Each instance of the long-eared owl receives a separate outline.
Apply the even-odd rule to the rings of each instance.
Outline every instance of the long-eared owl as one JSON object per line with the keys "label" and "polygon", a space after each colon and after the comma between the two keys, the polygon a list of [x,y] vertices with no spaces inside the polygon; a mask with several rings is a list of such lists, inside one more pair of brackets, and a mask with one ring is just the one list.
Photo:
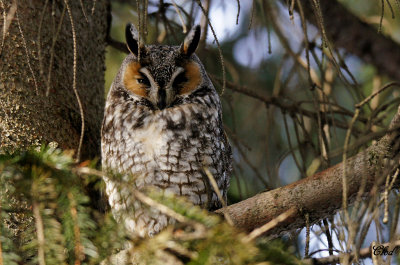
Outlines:
{"label": "long-eared owl", "polygon": [[113,82],[107,97],[102,130],[102,164],[104,169],[119,173],[117,177],[104,177],[106,184],[106,191],[113,214],[117,221],[123,223],[128,230],[142,236],[153,235],[174,221],[154,209],[147,208],[133,196],[133,189],[140,190],[150,186],[185,197],[195,204],[208,209],[220,208],[221,203],[204,171],[207,167],[215,179],[222,196],[226,199],[227,191],[229,184],[232,160],[231,149],[223,129],[220,99],[199,58],[194,54],[200,38],[200,26],[193,27],[180,46],[152,45],[144,45],[139,42],[139,35],[132,23],[126,26],[126,40],[130,53],[124,60]]}

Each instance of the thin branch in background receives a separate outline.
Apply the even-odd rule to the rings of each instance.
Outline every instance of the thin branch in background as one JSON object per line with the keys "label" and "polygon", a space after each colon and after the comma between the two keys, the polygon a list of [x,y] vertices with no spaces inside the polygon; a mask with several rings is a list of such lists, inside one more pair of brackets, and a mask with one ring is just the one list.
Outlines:
{"label": "thin branch in background", "polygon": [[[190,25],[194,24],[192,22],[194,15],[193,16],[195,7],[196,6],[196,2],[194,1],[191,2],[191,3],[189,15],[188,21],[189,25]],[[400,0],[397,0],[399,1],[400,1]]]}
{"label": "thin branch in background", "polygon": [[[354,75],[350,75],[351,81],[352,79],[353,84],[350,83],[344,75],[341,69],[340,63],[337,60],[331,44],[328,39],[325,28],[320,3],[318,0],[310,0],[312,4],[311,4],[315,17],[316,15],[317,24],[320,30],[321,34],[322,47],[324,47],[328,49],[328,53],[327,54],[335,67],[338,74],[343,83],[350,93],[354,90],[350,89],[355,85],[357,86],[357,82],[353,76]],[[337,56],[340,56],[340,53],[336,53]],[[324,49],[322,49],[322,53],[325,53]]]}
{"label": "thin branch in background", "polygon": [[187,28],[181,13],[174,0],[172,0],[172,3],[175,9],[176,13],[177,13],[180,20],[182,26],[183,32],[185,35],[187,32]]}
{"label": "thin branch in background", "polygon": [[396,232],[398,224],[400,207],[400,197],[398,193],[396,196],[396,200],[395,207],[393,213],[393,219],[391,223],[390,231],[389,236],[390,234],[390,239],[391,241],[395,239],[396,239]]}
{"label": "thin branch in background", "polygon": [[[200,38],[199,45],[200,47],[204,48],[206,44],[206,40],[208,35],[208,27],[207,18],[209,15],[210,4],[211,0],[205,0],[205,3],[203,9],[202,7],[203,14],[201,17],[201,19],[200,24],[202,33]],[[197,3],[198,5],[198,2]]]}
{"label": "thin branch in background", "polygon": [[240,8],[241,8],[240,4],[240,0],[237,0],[237,5],[238,7],[236,20],[236,24],[237,26],[239,22]]}
{"label": "thin branch in background", "polygon": [[229,224],[232,226],[233,226],[233,222],[229,215],[224,210],[227,206],[226,200],[223,197],[221,193],[217,183],[214,177],[211,173],[207,167],[203,167],[204,171],[208,178],[214,190],[217,195],[218,199],[222,202],[223,207],[222,210],[225,218],[228,224]]}
{"label": "thin branch in background", "polygon": [[378,33],[381,33],[382,31],[382,25],[384,14],[384,0],[381,0],[381,12],[380,21],[378,29]]}
{"label": "thin branch in background", "polygon": [[306,237],[305,248],[304,255],[307,259],[309,257],[309,253],[310,239],[310,226],[309,213],[305,213],[306,225]]}
{"label": "thin branch in background", "polygon": [[184,223],[190,223],[190,219],[174,211],[170,208],[152,199],[136,189],[132,189],[133,194],[138,200],[147,205],[176,220],[179,222]]}
{"label": "thin branch in background", "polygon": [[389,212],[388,205],[389,207],[388,199],[389,187],[389,183],[390,175],[387,175],[385,185],[385,189],[383,194],[384,206],[384,216],[382,222],[385,224],[389,223],[388,222]]}
{"label": "thin branch in background", "polygon": [[[240,163],[235,163],[234,166],[234,171],[237,173],[236,176],[243,176],[245,175],[245,171]],[[249,183],[246,181],[245,180],[243,184],[244,188],[244,193],[243,197],[247,197],[251,196],[250,188],[249,187]],[[236,167],[237,169],[237,170],[235,169]]]}
{"label": "thin branch in background", "polygon": [[393,8],[389,0],[386,0],[387,3],[389,7],[391,14],[392,19],[395,19],[395,16]]}
{"label": "thin branch in background", "polygon": [[124,43],[117,41],[111,37],[109,35],[106,40],[108,45],[116,49],[121,52],[126,53],[124,54],[129,54],[129,51],[125,43]]}
{"label": "thin branch in background", "polygon": [[[353,213],[350,219],[347,210],[347,176],[346,167],[347,153],[349,142],[351,130],[360,112],[361,107],[367,103],[380,93],[381,93],[386,89],[394,85],[399,85],[396,83],[391,83],[384,86],[380,89],[359,103],[355,105],[356,108],[355,113],[349,127],[348,131],[346,132],[346,136],[344,144],[343,157],[343,197],[343,209],[345,214],[346,222],[349,222],[349,227],[354,219],[354,214],[356,213],[360,203],[361,203],[362,194],[364,193],[364,189],[366,184],[366,179],[364,178],[361,185],[355,201],[355,206],[352,212]],[[387,191],[389,187],[389,175],[387,178],[387,183],[385,191],[387,197]],[[385,210],[386,220],[384,217],[384,224],[387,220],[387,211]],[[387,202],[385,199],[385,203]]]}
{"label": "thin branch in background", "polygon": [[255,7],[255,0],[253,0],[252,3],[251,11],[250,20],[248,28],[248,30],[250,30],[253,22]]}
{"label": "thin branch in background", "polygon": [[326,235],[328,243],[329,255],[333,255],[333,245],[332,236],[329,230],[329,224],[326,218],[324,218],[323,221],[323,226],[324,224],[323,230],[325,235]]}
{"label": "thin branch in background", "polygon": [[230,137],[234,138],[236,143],[243,145],[243,147],[247,150],[245,151],[250,151],[252,150],[250,146],[238,135],[227,126],[224,126],[224,130],[228,133],[229,137]]}
{"label": "thin branch in background", "polygon": [[81,238],[80,233],[81,234],[78,222],[78,215],[76,206],[76,202],[72,192],[68,192],[68,197],[70,205],[70,212],[73,222],[74,239],[75,243],[74,249],[75,255],[75,265],[80,265],[82,260],[84,260],[85,256],[84,252],[84,248],[80,241],[81,241],[80,236]]}
{"label": "thin branch in background", "polygon": [[33,200],[32,206],[33,210],[33,214],[35,218],[35,224],[37,236],[38,246],[38,261],[39,265],[46,265],[45,258],[45,242],[44,229],[42,217],[40,213],[40,210],[38,202],[34,201]]}
{"label": "thin branch in background", "polygon": [[[296,116],[297,115],[293,115],[291,116],[293,124],[293,125],[295,132],[294,132],[295,134],[301,160],[301,169],[299,169],[304,175],[304,177],[307,177],[306,158],[306,156],[304,148],[302,148],[302,142],[300,138],[299,124],[297,122],[299,121]],[[294,152],[293,153],[294,155]]]}
{"label": "thin branch in background", "polygon": [[143,32],[144,36],[147,36],[148,34],[148,0],[145,0],[144,6],[143,19]]}
{"label": "thin branch in background", "polygon": [[43,9],[41,13],[39,25],[38,30],[37,42],[38,42],[37,47],[39,66],[40,76],[41,78],[44,73],[42,62],[41,47],[41,31],[44,18],[49,0],[46,0],[45,5],[44,3]]}
{"label": "thin branch in background", "polygon": [[6,25],[7,17],[6,8],[4,4],[3,0],[0,0],[0,4],[3,11],[2,13],[3,15],[3,27],[2,40],[0,48],[0,55],[1,55],[4,45],[6,34]]}
{"label": "thin branch in background", "polygon": [[[295,156],[295,151],[293,146],[289,132],[289,131],[286,114],[283,110],[282,113],[282,114],[284,122],[284,126],[286,134],[286,138],[288,141],[289,149],[291,153],[293,159],[295,163],[303,178],[304,178],[307,176],[303,169],[303,168],[298,160],[296,154]],[[293,121],[294,123],[294,120]]]}
{"label": "thin branch in background", "polygon": [[289,12],[290,19],[293,23],[294,17],[294,10],[295,0],[291,0],[290,7],[288,4]]}
{"label": "thin branch in background", "polygon": [[377,91],[373,93],[369,96],[359,103],[355,105],[356,108],[360,108],[364,105],[369,101],[371,100],[376,96],[386,90],[386,89],[391,87],[394,86],[400,87],[400,83],[396,82],[392,82],[388,84],[387,84],[381,88]]}
{"label": "thin branch in background", "polygon": [[239,200],[242,201],[243,199],[243,194],[242,189],[241,185],[242,186],[240,182],[239,176],[234,168],[233,171],[232,177],[234,178],[238,191],[239,196]]}
{"label": "thin branch in background", "polygon": [[68,4],[68,0],[64,0],[64,2],[68,12],[71,25],[73,40],[73,82],[72,86],[78,103],[81,119],[81,129],[79,143],[77,151],[76,159],[76,163],[80,161],[81,150],[83,143],[84,134],[85,128],[85,121],[83,107],[81,100],[78,93],[76,85],[77,73],[77,45],[76,34],[73,17],[72,12]]}
{"label": "thin branch in background", "polygon": [[30,61],[29,53],[25,37],[24,36],[21,26],[20,21],[18,14],[18,11],[15,12],[18,27],[20,32],[23,43],[23,44],[25,51],[27,63],[33,78],[34,83],[35,87],[36,95],[40,94],[39,93],[38,90],[38,86],[35,74],[32,68]]}
{"label": "thin branch in background", "polygon": [[[302,4],[300,0],[297,0],[297,4],[299,11],[303,33],[303,40],[306,53],[306,61],[308,78],[309,83],[312,84],[311,72],[310,57],[310,50],[309,46],[308,35],[307,24],[302,6]],[[293,9],[294,7],[294,0],[293,1]],[[322,67],[320,69],[322,70]],[[321,71],[321,72],[322,73],[323,71]]]}
{"label": "thin branch in background", "polygon": [[86,14],[85,8],[83,2],[83,0],[80,0],[81,9],[87,23],[89,23],[88,18]]}
{"label": "thin branch in background", "polygon": [[[318,121],[318,116],[324,112],[318,111],[311,111],[305,108],[299,107],[297,103],[288,104],[286,99],[281,97],[277,97],[273,96],[269,97],[262,95],[258,91],[248,89],[246,86],[240,86],[228,81],[226,83],[228,89],[248,96],[254,98],[263,102],[267,105],[274,105],[280,108],[285,110],[290,113],[300,113],[303,115]],[[347,129],[349,128],[347,122],[342,122],[333,118],[325,121],[330,124],[334,123],[338,128]],[[222,80],[212,74],[208,74],[213,82],[218,83],[222,84]],[[349,112],[337,111],[332,112],[337,113],[343,114],[347,116],[353,116],[353,113]],[[353,128],[353,132],[358,134],[363,133],[356,128]]]}
{"label": "thin branch in background", "polygon": [[[140,0],[136,0],[136,4],[138,19],[138,24],[139,34],[138,39],[139,47],[142,45],[143,39],[142,41],[143,32],[143,28],[141,14],[142,13],[139,1]],[[139,61],[141,61],[141,50],[143,50],[139,48],[138,51],[138,56],[137,54],[138,60]]]}
{"label": "thin branch in background", "polygon": [[343,188],[342,193],[342,208],[344,212],[346,220],[344,221],[348,222],[352,222],[351,221],[348,214],[348,204],[347,200],[348,194],[348,187],[347,178],[348,180],[347,171],[347,156],[348,148],[350,140],[351,132],[354,125],[360,112],[360,108],[356,108],[354,115],[349,125],[349,127],[346,133],[344,144],[342,160],[343,162],[343,169],[342,184]]}
{"label": "thin branch in background", "polygon": [[[266,125],[265,132],[265,148],[264,146],[265,154],[265,162],[267,173],[269,179],[273,179],[273,171],[271,168],[271,160],[270,151],[268,150],[272,150],[269,145],[271,129],[269,128],[272,128],[273,116],[273,108],[271,108],[266,105],[265,110],[266,108],[266,116],[267,118],[265,124]],[[276,183],[274,183],[270,186],[272,186],[276,185]]]}
{"label": "thin branch in background", "polygon": [[322,47],[328,47],[326,34],[323,20],[323,16],[321,10],[318,0],[310,0],[312,6],[314,10],[314,14],[315,14],[318,26],[321,33],[322,41]]}
{"label": "thin branch in background", "polygon": [[3,1],[4,0],[0,0],[0,3],[3,10],[3,25],[2,40],[0,48],[0,56],[1,56],[4,46],[4,45],[8,30],[15,15],[17,10],[17,0],[13,0],[13,1],[9,10],[8,15],[6,12],[6,7]]}
{"label": "thin branch in background", "polygon": [[93,0],[93,5],[91,11],[92,17],[94,14],[97,0]]}
{"label": "thin branch in background", "polygon": [[58,24],[57,31],[53,35],[52,44],[50,50],[50,59],[47,78],[47,83],[46,96],[49,96],[51,85],[51,78],[54,60],[55,51],[55,47],[59,34],[61,30],[62,25],[64,18],[66,10],[66,5],[64,5],[63,10],[61,14],[60,20]]}
{"label": "thin branch in background", "polygon": [[226,86],[226,74],[224,62],[224,59],[222,51],[221,46],[217,37],[214,29],[211,23],[207,13],[205,9],[203,7],[200,0],[196,0],[202,11],[210,27],[214,37],[215,42],[216,40],[218,50],[219,52],[220,61],[222,68],[222,77],[223,81],[222,90],[220,94],[221,97],[224,94]]}
{"label": "thin branch in background", "polygon": [[270,185],[263,177],[256,166],[253,165],[253,164],[247,156],[245,151],[242,148],[238,142],[234,137],[233,139],[234,143],[239,152],[241,156],[245,162],[253,171],[258,180],[262,183],[267,190],[271,189],[271,187]]}
{"label": "thin branch in background", "polygon": [[250,233],[242,240],[246,243],[247,243],[264,234],[276,226],[280,223],[286,220],[292,216],[297,210],[293,208],[291,208],[278,216],[267,223],[260,227],[255,229]]}

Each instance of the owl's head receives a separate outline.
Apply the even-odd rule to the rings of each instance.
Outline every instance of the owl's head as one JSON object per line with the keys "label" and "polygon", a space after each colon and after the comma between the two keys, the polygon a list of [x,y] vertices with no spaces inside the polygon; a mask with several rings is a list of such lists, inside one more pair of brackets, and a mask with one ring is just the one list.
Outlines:
{"label": "owl's head", "polygon": [[192,28],[183,41],[180,46],[150,45],[145,45],[139,42],[139,34],[133,24],[128,24],[126,28],[126,42],[130,52],[123,64],[120,71],[117,85],[124,88],[130,97],[134,98],[140,103],[149,106],[154,109],[165,109],[171,107],[184,100],[206,83],[210,82],[198,57],[194,53],[199,43],[200,35],[200,27],[196,26]]}

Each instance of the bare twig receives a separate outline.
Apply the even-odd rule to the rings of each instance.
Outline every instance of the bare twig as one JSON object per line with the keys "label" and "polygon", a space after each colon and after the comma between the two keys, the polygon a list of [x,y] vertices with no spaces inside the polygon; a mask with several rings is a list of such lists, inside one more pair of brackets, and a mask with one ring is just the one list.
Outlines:
{"label": "bare twig", "polygon": [[272,220],[260,227],[256,229],[255,229],[242,240],[246,243],[247,243],[264,234],[279,224],[287,219],[296,212],[296,209],[292,208],[287,211],[281,214]]}
{"label": "bare twig", "polygon": [[96,4],[97,0],[93,0],[93,5],[91,10],[91,14],[94,15]]}
{"label": "bare twig", "polygon": [[87,23],[89,22],[88,19],[87,15],[86,14],[85,8],[82,0],[80,0],[80,3],[83,14]]}
{"label": "bare twig", "polygon": [[309,213],[305,213],[306,225],[306,239],[304,255],[306,257],[310,256],[309,255],[310,238],[310,228]]}
{"label": "bare twig", "polygon": [[83,142],[85,127],[85,123],[83,107],[76,85],[77,73],[77,45],[76,34],[73,17],[72,12],[68,4],[68,0],[64,0],[69,16],[72,30],[73,40],[73,90],[75,94],[78,103],[81,119],[81,129],[79,143],[77,151],[76,160],[78,163],[80,160],[81,150]]}
{"label": "bare twig", "polygon": [[239,22],[240,8],[241,8],[240,4],[240,0],[237,0],[237,4],[238,8],[236,20],[236,24],[237,26]]}
{"label": "bare twig", "polygon": [[396,82],[392,82],[388,84],[380,88],[380,89],[373,93],[369,96],[359,103],[355,105],[356,108],[360,108],[365,104],[375,97],[376,96],[381,93],[388,88],[395,86],[400,87],[400,83]]}
{"label": "bare twig", "polygon": [[109,45],[114,48],[126,54],[129,54],[129,51],[125,43],[120,42],[113,39],[112,37],[108,36],[106,40],[108,45]]}
{"label": "bare twig", "polygon": [[224,210],[227,206],[227,204],[221,193],[219,188],[214,177],[211,173],[208,168],[204,167],[203,168],[212,186],[220,201],[222,202],[223,208],[222,210],[225,218],[228,223],[233,226],[233,222],[230,217]]}
{"label": "bare twig", "polygon": [[41,46],[41,31],[44,18],[49,0],[46,0],[45,4],[44,4],[40,19],[38,30],[38,34],[37,41],[38,41],[37,48],[39,65],[40,77],[41,78],[44,72],[42,63]]}
{"label": "bare twig", "polygon": [[184,34],[187,33],[187,28],[182,16],[182,15],[174,0],[172,0],[172,3],[178,15],[182,26],[183,32]]}
{"label": "bare twig", "polygon": [[38,86],[35,74],[32,68],[30,61],[29,53],[26,41],[23,33],[18,15],[18,13],[16,10],[16,17],[19,30],[23,41],[23,45],[25,50],[26,55],[27,63],[32,75],[35,87],[36,93],[37,96],[39,94],[38,90]]}
{"label": "bare twig", "polygon": [[50,59],[47,78],[47,83],[46,96],[49,96],[50,91],[51,79],[52,72],[53,66],[54,61],[55,47],[61,28],[64,18],[66,10],[66,6],[64,4],[63,10],[61,14],[60,20],[58,24],[57,30],[53,37],[52,41],[52,45],[50,49]]}
{"label": "bare twig", "polygon": [[133,194],[138,200],[147,205],[155,209],[168,216],[173,218],[179,222],[184,223],[190,223],[190,220],[184,216],[174,211],[170,208],[152,199],[136,189],[132,189]]}
{"label": "bare twig", "polygon": [[45,243],[44,230],[43,221],[40,213],[39,204],[35,201],[33,201],[32,208],[33,208],[33,212],[35,219],[35,223],[37,236],[38,244],[38,261],[39,265],[46,265],[45,258],[45,251],[44,247]]}
{"label": "bare twig", "polygon": [[6,7],[3,1],[4,0],[0,0],[0,3],[3,10],[3,25],[2,40],[0,48],[0,55],[1,55],[4,45],[8,30],[11,24],[11,22],[14,18],[15,14],[17,10],[17,0],[13,0],[12,4],[9,10],[8,14],[7,15],[6,8]]}
{"label": "bare twig", "polygon": [[74,249],[75,255],[75,265],[80,265],[82,260],[85,258],[84,251],[84,247],[81,243],[80,234],[80,230],[78,222],[78,215],[77,211],[75,198],[71,192],[70,191],[67,195],[70,203],[70,212],[73,222],[74,239],[75,243]]}
{"label": "bare twig", "polygon": [[196,0],[202,11],[204,16],[209,25],[214,37],[214,39],[217,44],[220,60],[222,68],[222,77],[223,81],[221,95],[220,93],[221,97],[224,93],[226,86],[226,72],[225,68],[224,59],[222,51],[221,46],[217,37],[214,29],[209,19],[208,14],[208,13],[202,5],[200,0]]}

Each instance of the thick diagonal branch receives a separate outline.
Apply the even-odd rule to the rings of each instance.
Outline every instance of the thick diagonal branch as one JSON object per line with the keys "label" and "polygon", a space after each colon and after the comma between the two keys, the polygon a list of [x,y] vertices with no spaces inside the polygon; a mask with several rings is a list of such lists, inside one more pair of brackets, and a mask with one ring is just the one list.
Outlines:
{"label": "thick diagonal branch", "polygon": [[[340,163],[319,173],[286,186],[277,189],[262,193],[248,199],[219,210],[216,213],[221,213],[223,209],[230,216],[233,221],[235,226],[243,230],[250,231],[268,222],[292,208],[297,209],[297,212],[268,232],[268,234],[275,235],[305,226],[305,213],[309,214],[310,222],[315,222],[332,214],[342,206],[342,191],[343,163]],[[365,182],[365,194],[372,191],[373,185],[384,186],[383,178],[395,168],[398,164],[394,158],[399,154],[399,148],[400,108],[393,119],[389,128],[389,132],[375,144],[346,161],[347,170],[346,171],[348,182],[348,200],[351,204],[358,192],[361,185]]]}

